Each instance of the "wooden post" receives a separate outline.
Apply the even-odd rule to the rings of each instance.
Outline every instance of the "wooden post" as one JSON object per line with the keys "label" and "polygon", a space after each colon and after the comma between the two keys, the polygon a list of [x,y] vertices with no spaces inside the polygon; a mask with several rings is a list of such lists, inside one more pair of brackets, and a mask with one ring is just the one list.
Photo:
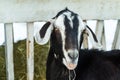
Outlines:
{"label": "wooden post", "polygon": [[[88,32],[86,30],[83,35],[83,45],[84,49],[88,49]],[[86,19],[85,21],[84,19],[83,22],[87,23]]]}
{"label": "wooden post", "polygon": [[118,20],[118,22],[115,34],[113,42],[112,49],[119,49],[120,45],[120,20]]}
{"label": "wooden post", "polygon": [[88,32],[86,30],[83,35],[83,47],[86,49],[88,49]]}
{"label": "wooden post", "polygon": [[34,41],[33,37],[34,33],[34,27],[32,22],[28,23],[27,24],[27,43],[26,41],[27,45],[27,80],[33,80],[34,78]]}
{"label": "wooden post", "polygon": [[6,23],[5,26],[5,52],[6,64],[6,68],[7,80],[14,80],[14,69],[13,56],[13,24],[11,23]]}
{"label": "wooden post", "polygon": [[104,21],[103,20],[99,20],[97,21],[96,32],[95,31],[97,38],[99,42],[101,42],[102,45],[104,50],[106,50],[106,47],[105,36],[104,23]]}

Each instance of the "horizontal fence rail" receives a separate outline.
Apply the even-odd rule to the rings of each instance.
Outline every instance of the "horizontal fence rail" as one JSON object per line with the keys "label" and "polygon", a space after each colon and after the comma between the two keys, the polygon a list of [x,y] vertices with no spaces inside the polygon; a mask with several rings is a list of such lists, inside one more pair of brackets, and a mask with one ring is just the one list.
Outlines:
{"label": "horizontal fence rail", "polygon": [[[91,20],[91,19],[98,20],[96,19],[101,20],[116,19],[116,20],[120,19],[120,0],[57,0],[57,3],[56,0],[0,0],[0,22],[3,23],[21,22],[31,22],[43,20],[48,20],[54,17],[57,13],[59,11],[67,7],[71,10],[81,15],[84,20],[90,19],[89,20]],[[49,16],[48,14],[49,12]]]}

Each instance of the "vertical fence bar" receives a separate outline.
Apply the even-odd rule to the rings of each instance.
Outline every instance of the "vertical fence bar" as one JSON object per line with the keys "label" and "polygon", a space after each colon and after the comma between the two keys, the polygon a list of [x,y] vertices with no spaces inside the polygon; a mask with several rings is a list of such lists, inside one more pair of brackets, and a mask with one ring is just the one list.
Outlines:
{"label": "vertical fence bar", "polygon": [[[86,50],[88,47],[88,36],[87,31],[83,32],[86,34],[83,34],[83,46]],[[86,19],[85,21],[84,19],[83,22],[87,23]]]}
{"label": "vertical fence bar", "polygon": [[7,80],[14,80],[14,71],[13,58],[13,24],[11,23],[6,23],[5,26],[5,52],[6,64],[6,68]]}
{"label": "vertical fence bar", "polygon": [[97,23],[96,28],[96,32],[95,32],[98,39],[98,41],[100,41],[102,45],[104,50],[106,50],[106,46],[105,35],[104,24],[104,20],[98,20]]}
{"label": "vertical fence bar", "polygon": [[86,30],[83,35],[83,47],[86,49],[88,49],[88,35]]}
{"label": "vertical fence bar", "polygon": [[115,34],[113,42],[112,49],[119,49],[120,45],[120,20],[118,20],[118,22]]}
{"label": "vertical fence bar", "polygon": [[30,23],[27,23],[27,43],[26,41],[27,45],[27,80],[33,80],[34,78],[34,41],[33,37],[34,31],[34,25],[31,21]]}

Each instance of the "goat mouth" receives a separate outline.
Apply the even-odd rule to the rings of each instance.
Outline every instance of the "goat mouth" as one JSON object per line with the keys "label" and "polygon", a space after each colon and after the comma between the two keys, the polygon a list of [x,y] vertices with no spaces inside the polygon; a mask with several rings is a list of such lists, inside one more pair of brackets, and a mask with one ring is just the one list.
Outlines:
{"label": "goat mouth", "polygon": [[74,70],[76,68],[77,64],[71,63],[67,63],[67,65],[66,65],[69,70]]}
{"label": "goat mouth", "polygon": [[64,65],[68,68],[66,69],[73,70],[77,67],[77,63],[73,62],[69,62],[65,59],[63,59],[63,61]]}

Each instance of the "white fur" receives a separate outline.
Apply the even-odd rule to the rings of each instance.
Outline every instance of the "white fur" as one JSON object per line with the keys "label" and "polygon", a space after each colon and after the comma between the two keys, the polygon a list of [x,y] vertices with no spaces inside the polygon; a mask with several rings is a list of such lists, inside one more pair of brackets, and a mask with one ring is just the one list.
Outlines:
{"label": "white fur", "polygon": [[92,34],[90,30],[86,27],[87,30],[90,38],[90,40],[92,44],[93,48],[100,49],[102,49],[102,45],[98,42],[100,41],[97,42],[95,41]]}
{"label": "white fur", "polygon": [[40,29],[36,32],[35,37],[36,42],[41,45],[43,45],[47,43],[49,41],[51,33],[53,29],[53,27],[54,26],[50,25],[46,32],[46,33],[44,37],[45,38],[41,38],[39,33]]}
{"label": "white fur", "polygon": [[73,17],[71,17],[71,12],[68,12],[68,11],[64,13],[64,16],[65,14],[70,21],[69,23],[71,26],[72,29],[73,27],[73,20],[72,22]]}

